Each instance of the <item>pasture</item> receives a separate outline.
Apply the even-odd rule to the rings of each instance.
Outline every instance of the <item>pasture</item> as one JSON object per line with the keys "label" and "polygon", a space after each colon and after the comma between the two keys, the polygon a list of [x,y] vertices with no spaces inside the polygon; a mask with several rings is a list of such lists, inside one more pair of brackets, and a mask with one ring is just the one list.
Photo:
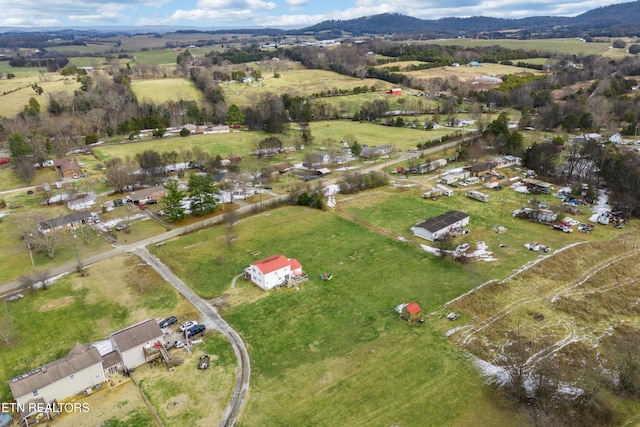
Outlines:
{"label": "pasture", "polygon": [[[224,316],[246,339],[251,350],[253,372],[251,397],[240,421],[249,425],[297,425],[308,423],[323,425],[339,419],[342,424],[398,423],[409,426],[422,424],[426,416],[436,425],[465,423],[472,419],[482,420],[499,419],[506,425],[516,425],[500,407],[500,403],[472,366],[427,323],[421,326],[405,323],[393,309],[399,303],[417,300],[426,314],[439,309],[443,303],[469,286],[464,272],[448,263],[442,263],[408,245],[373,233],[332,213],[296,207],[286,207],[240,221],[236,227],[237,239],[230,249],[224,244],[225,232],[222,227],[197,232],[170,242],[161,248],[151,248],[201,295],[207,298],[218,296]],[[229,286],[230,279],[256,258],[281,253],[300,260],[311,279],[299,288],[267,293],[240,279],[232,290]],[[333,281],[323,283],[317,277],[322,272],[334,273]],[[278,230],[276,238],[260,230]],[[280,410],[282,402],[288,402],[286,411]],[[250,254],[257,250],[262,253],[257,257]]]}
{"label": "pasture", "polygon": [[201,91],[196,88],[195,83],[188,79],[180,78],[167,78],[163,79],[141,80],[132,81],[131,86],[132,90],[140,102],[150,101],[156,104],[161,104],[170,101],[191,100],[195,101],[200,105],[205,98]]}
{"label": "pasture", "polygon": [[[28,103],[31,97],[35,98],[40,104],[41,111],[46,111],[48,100],[47,94],[58,92],[71,92],[79,88],[80,84],[72,77],[65,77],[58,74],[50,73],[37,73],[32,69],[28,69],[22,70],[18,68],[25,75],[11,79],[4,79],[0,80],[0,116],[12,117],[21,112]],[[43,90],[43,94],[39,95],[32,89],[31,84],[38,84]],[[12,72],[16,69],[11,68]]]}
{"label": "pasture", "polygon": [[[500,77],[510,74],[519,75],[540,75],[545,74],[541,71],[527,68],[488,63],[484,63],[477,67],[460,66],[456,67],[448,66],[416,71],[410,71],[403,73],[409,76],[419,79],[426,79],[438,77],[444,79],[451,77],[456,77],[462,82],[478,80],[481,76]],[[497,88],[498,84],[493,85]]]}
{"label": "pasture", "polygon": [[394,86],[390,83],[374,79],[360,79],[339,74],[334,72],[322,70],[306,70],[293,69],[281,72],[279,78],[275,78],[272,73],[263,72],[263,80],[251,83],[225,82],[222,86],[225,94],[225,98],[228,105],[235,104],[241,107],[247,107],[252,106],[259,101],[261,96],[265,94],[280,95],[287,92],[290,96],[297,96],[308,97],[316,93],[338,90],[351,90],[355,88],[364,86],[369,87],[373,86],[379,91],[384,92]]}
{"label": "pasture", "polygon": [[547,52],[556,54],[583,55],[602,55],[609,51],[612,42],[593,42],[587,43],[574,38],[552,39],[532,39],[526,40],[502,39],[484,40],[467,38],[465,39],[453,39],[431,40],[424,43],[446,46],[458,46],[468,48],[498,46],[511,49],[534,50],[541,52]]}

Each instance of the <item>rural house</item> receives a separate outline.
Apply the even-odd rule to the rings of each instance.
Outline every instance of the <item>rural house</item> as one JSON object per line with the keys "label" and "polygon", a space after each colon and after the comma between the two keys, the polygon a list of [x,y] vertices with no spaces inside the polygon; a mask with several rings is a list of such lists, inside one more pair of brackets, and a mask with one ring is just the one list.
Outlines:
{"label": "rural house", "polygon": [[469,215],[459,211],[449,211],[439,216],[428,219],[411,228],[411,230],[415,236],[431,241],[437,240],[448,234],[455,234],[461,232],[463,227],[469,224]]}
{"label": "rural house", "polygon": [[149,200],[154,199],[159,200],[167,195],[166,189],[162,186],[153,186],[155,187],[146,188],[132,192],[128,196],[124,197],[135,204],[144,204]]}
{"label": "rural house", "polygon": [[98,214],[87,211],[73,213],[38,223],[38,231],[43,234],[46,234],[57,230],[70,228],[72,229],[81,226],[89,221],[96,219]]}
{"label": "rural house", "polygon": [[76,158],[65,158],[61,159],[57,159],[52,162],[54,167],[62,178],[78,178],[82,172],[79,164]]}
{"label": "rural house", "polygon": [[290,279],[302,275],[302,265],[295,259],[291,258],[287,258],[283,255],[274,255],[267,258],[251,263],[249,267],[245,269],[244,277],[250,280],[265,291],[280,285],[284,284]]}
{"label": "rural house", "polygon": [[144,349],[151,349],[158,342],[164,345],[163,333],[157,322],[153,319],[149,319],[111,334],[109,339],[112,341],[113,349],[120,354],[124,368],[129,370],[147,362],[147,353]]}
{"label": "rural house", "polygon": [[55,400],[60,401],[76,394],[82,393],[86,389],[96,387],[105,380],[102,364],[102,358],[96,348],[77,343],[67,356],[9,380],[9,386],[17,403],[26,405],[31,399],[42,399],[45,404]]}

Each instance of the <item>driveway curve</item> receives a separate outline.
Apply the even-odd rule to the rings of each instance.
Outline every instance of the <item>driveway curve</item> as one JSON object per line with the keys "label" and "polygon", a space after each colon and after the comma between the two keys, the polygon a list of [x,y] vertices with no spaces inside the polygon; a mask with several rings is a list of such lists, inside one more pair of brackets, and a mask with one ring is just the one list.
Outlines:
{"label": "driveway curve", "polygon": [[246,395],[249,388],[251,371],[248,351],[242,338],[219,314],[215,308],[197,295],[161,261],[145,249],[137,249],[133,252],[141,257],[181,294],[199,310],[206,320],[202,322],[208,327],[220,331],[232,345],[238,364],[238,369],[235,388],[220,425],[222,427],[233,426],[244,404]]}

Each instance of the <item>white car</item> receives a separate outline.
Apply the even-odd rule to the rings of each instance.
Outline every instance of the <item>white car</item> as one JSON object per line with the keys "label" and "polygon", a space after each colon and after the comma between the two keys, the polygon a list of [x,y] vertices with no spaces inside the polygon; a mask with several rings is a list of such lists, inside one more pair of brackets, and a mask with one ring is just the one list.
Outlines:
{"label": "white car", "polygon": [[196,326],[198,323],[194,321],[188,321],[184,323],[179,327],[180,331],[185,332],[183,331],[188,330],[194,326]]}

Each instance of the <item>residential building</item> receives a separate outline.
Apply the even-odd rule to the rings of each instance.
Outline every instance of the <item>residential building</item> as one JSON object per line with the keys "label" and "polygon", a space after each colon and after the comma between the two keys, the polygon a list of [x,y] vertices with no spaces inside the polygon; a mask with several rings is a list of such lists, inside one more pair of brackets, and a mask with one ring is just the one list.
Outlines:
{"label": "residential building", "polygon": [[105,381],[102,365],[102,358],[96,348],[77,343],[67,356],[9,380],[9,386],[17,403],[25,405],[32,399],[43,399],[46,404],[54,400],[60,401],[76,394],[82,393],[86,389],[98,386]]}
{"label": "residential building", "polygon": [[119,353],[122,360],[123,367],[130,370],[147,362],[147,358],[148,350],[152,349],[156,343],[164,344],[163,333],[157,322],[153,319],[149,319],[111,334],[110,339],[113,345],[113,349]]}
{"label": "residential building", "polygon": [[295,259],[291,258],[287,258],[283,255],[274,255],[267,258],[251,263],[249,267],[245,269],[244,277],[250,280],[265,291],[284,284],[290,279],[302,275],[302,265]]}
{"label": "residential building", "polygon": [[437,240],[443,237],[447,234],[455,234],[461,232],[462,228],[469,224],[469,215],[459,211],[449,211],[439,216],[428,219],[412,227],[411,230],[415,236],[431,241]]}

